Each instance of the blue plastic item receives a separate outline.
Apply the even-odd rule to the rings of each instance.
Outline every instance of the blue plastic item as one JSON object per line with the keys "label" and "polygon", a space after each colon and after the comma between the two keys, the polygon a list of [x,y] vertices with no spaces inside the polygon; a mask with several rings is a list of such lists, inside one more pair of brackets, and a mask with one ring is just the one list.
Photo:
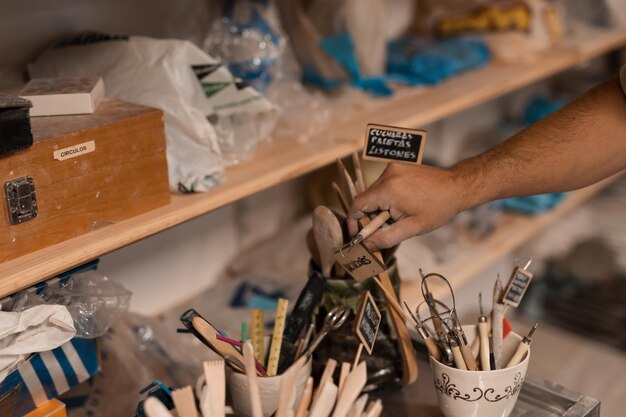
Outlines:
{"label": "blue plastic item", "polygon": [[478,68],[486,64],[491,58],[491,54],[485,41],[475,38],[458,38],[440,41],[426,42],[422,38],[414,37],[405,37],[389,44],[387,69],[389,78],[397,82],[411,85],[436,84],[452,76],[467,70]]}

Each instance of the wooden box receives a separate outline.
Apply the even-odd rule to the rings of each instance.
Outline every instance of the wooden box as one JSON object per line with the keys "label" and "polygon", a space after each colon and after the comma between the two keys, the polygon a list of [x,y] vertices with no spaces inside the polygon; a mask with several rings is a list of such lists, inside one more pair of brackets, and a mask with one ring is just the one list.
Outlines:
{"label": "wooden box", "polygon": [[[34,142],[31,148],[0,157],[0,263],[148,211],[167,204],[170,200],[163,117],[160,110],[106,98],[94,114],[67,116],[39,117],[31,119]],[[34,195],[30,194],[34,185]]]}

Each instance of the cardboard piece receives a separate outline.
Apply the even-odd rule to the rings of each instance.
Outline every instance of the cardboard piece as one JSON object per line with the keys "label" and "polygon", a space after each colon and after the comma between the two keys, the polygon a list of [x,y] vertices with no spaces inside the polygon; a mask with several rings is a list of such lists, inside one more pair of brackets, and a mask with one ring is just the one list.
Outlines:
{"label": "cardboard piece", "polygon": [[386,270],[385,266],[381,260],[368,250],[362,242],[349,249],[340,250],[335,253],[335,259],[353,278],[359,282],[378,275]]}

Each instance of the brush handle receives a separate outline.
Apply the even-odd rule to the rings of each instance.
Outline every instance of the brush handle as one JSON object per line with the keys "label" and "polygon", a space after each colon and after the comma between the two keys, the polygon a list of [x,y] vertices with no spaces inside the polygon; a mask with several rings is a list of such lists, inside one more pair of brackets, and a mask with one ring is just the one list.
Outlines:
{"label": "brush handle", "polygon": [[475,358],[472,354],[470,346],[466,344],[463,344],[459,346],[462,355],[468,369],[468,370],[473,371],[479,371],[478,366]]}
{"label": "brush handle", "polygon": [[513,356],[506,365],[505,368],[509,368],[519,364],[519,362],[520,364],[529,350],[529,345],[523,341],[521,341],[514,355]]}
{"label": "brush handle", "polygon": [[496,365],[496,369],[500,369],[502,365],[503,324],[504,313],[506,306],[500,302],[503,291],[501,282],[498,278],[494,286],[492,317],[492,343],[494,356]]}
{"label": "brush handle", "polygon": [[427,336],[424,340],[426,346],[428,350],[430,355],[437,361],[441,361],[441,352],[437,345],[431,336]]}
{"label": "brush handle", "polygon": [[364,240],[371,236],[375,232],[387,222],[391,217],[390,212],[385,210],[382,211],[372,219],[371,219],[369,223],[362,228],[357,235],[360,240]]}
{"label": "brush handle", "polygon": [[455,345],[456,346],[451,346],[451,349],[456,367],[461,370],[468,370],[459,346]]}
{"label": "brush handle", "polygon": [[479,322],[478,328],[479,332],[479,336],[475,339],[479,340],[480,348],[480,366],[483,371],[487,371],[491,370],[489,360],[489,323],[485,321],[483,322]]}

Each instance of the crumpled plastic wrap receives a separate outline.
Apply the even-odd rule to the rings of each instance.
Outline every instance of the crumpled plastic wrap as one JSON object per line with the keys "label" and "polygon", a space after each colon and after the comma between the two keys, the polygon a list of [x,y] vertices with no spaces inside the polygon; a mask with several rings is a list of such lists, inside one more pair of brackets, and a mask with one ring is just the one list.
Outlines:
{"label": "crumpled plastic wrap", "polygon": [[86,271],[73,276],[58,286],[50,286],[40,293],[27,290],[16,294],[7,308],[13,312],[21,312],[40,305],[59,305],[66,306],[74,322],[77,338],[95,338],[105,335],[109,328],[127,312],[132,293],[120,284],[109,279],[96,271]]}

